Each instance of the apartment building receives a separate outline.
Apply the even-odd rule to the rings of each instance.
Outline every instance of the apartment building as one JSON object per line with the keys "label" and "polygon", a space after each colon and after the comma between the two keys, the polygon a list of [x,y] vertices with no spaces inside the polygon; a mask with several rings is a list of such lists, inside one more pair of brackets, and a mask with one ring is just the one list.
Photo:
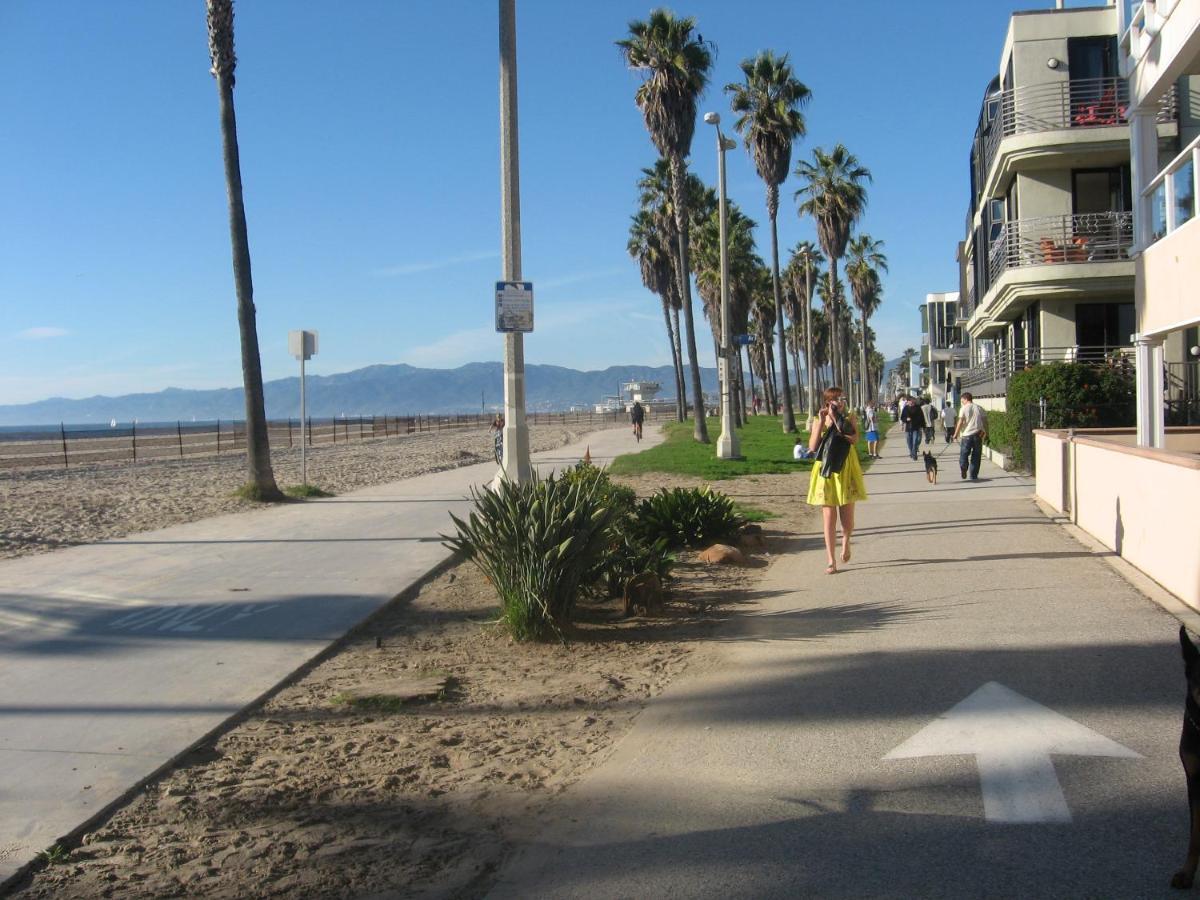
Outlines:
{"label": "apartment building", "polygon": [[[1127,80],[1122,77],[1119,38],[1128,9],[1109,4],[1077,8],[1047,8],[1015,13],[1010,19],[995,78],[986,87],[970,152],[968,214],[964,239],[958,246],[961,300],[956,321],[970,344],[970,366],[961,379],[963,388],[1001,404],[1011,373],[1036,363],[1063,361],[1127,364],[1134,357],[1132,335],[1138,330],[1135,297],[1134,181],[1130,163],[1131,112],[1134,108]],[[1161,80],[1137,108],[1144,149],[1157,172],[1200,132],[1200,97],[1192,98],[1184,73]],[[1182,338],[1174,354],[1182,359]]]}
{"label": "apartment building", "polygon": [[920,359],[922,387],[931,397],[935,407],[940,409],[948,400],[953,406],[957,404],[959,380],[969,367],[969,347],[963,330],[959,323],[959,292],[927,293],[925,302],[920,307],[922,337]]}
{"label": "apartment building", "polygon": [[1119,8],[1120,62],[1128,83],[1134,226],[1136,355],[1138,387],[1138,444],[1164,448],[1166,424],[1200,424],[1197,407],[1200,394],[1200,225],[1195,225],[1200,182],[1200,128],[1184,128],[1173,151],[1165,154],[1156,134],[1156,110],[1182,85],[1189,85],[1185,96],[1193,97],[1190,76],[1200,75],[1200,0],[1147,0]]}

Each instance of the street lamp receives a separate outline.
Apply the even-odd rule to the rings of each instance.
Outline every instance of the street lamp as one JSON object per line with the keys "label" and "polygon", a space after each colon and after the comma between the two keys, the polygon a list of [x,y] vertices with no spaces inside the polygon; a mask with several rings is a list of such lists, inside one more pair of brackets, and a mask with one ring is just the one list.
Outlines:
{"label": "street lamp", "polygon": [[718,191],[720,199],[721,274],[721,436],[716,441],[716,459],[721,460],[736,460],[740,455],[737,432],[733,430],[733,393],[730,382],[730,359],[732,355],[730,336],[730,250],[726,226],[728,218],[725,202],[725,151],[736,148],[737,142],[721,134],[721,116],[715,113],[704,113],[704,121],[716,128],[716,161],[718,165]]}
{"label": "street lamp", "polygon": [[740,459],[739,441],[732,422],[732,395],[730,373],[730,360],[732,355],[729,292],[725,151],[736,147],[736,142],[723,136],[720,129],[720,115],[714,112],[704,114],[704,121],[716,128],[719,170],[719,228],[721,283],[721,356],[720,361],[721,401],[721,433],[717,442],[716,453],[718,459]]}

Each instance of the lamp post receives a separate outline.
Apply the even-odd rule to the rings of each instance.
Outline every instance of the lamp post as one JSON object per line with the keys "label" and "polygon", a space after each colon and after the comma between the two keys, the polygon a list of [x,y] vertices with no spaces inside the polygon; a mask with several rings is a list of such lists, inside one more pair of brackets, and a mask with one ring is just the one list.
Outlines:
{"label": "lamp post", "polygon": [[736,142],[723,136],[720,129],[720,115],[714,112],[704,114],[704,121],[716,128],[719,171],[719,226],[721,285],[721,349],[720,370],[721,392],[721,433],[717,442],[716,455],[718,459],[735,459],[740,457],[739,441],[732,422],[732,395],[730,379],[730,361],[732,352],[729,295],[726,183],[725,154],[727,150],[735,148]]}

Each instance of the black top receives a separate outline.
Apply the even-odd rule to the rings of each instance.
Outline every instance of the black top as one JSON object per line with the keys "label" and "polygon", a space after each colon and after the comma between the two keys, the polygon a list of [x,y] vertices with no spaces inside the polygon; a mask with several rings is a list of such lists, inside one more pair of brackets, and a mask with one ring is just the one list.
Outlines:
{"label": "black top", "polygon": [[904,426],[905,432],[920,431],[926,427],[926,422],[924,413],[921,407],[914,404],[912,405],[907,405],[901,412],[899,417]]}
{"label": "black top", "polygon": [[631,409],[631,421],[636,424],[644,421],[644,416],[645,412],[640,403],[635,402]]}

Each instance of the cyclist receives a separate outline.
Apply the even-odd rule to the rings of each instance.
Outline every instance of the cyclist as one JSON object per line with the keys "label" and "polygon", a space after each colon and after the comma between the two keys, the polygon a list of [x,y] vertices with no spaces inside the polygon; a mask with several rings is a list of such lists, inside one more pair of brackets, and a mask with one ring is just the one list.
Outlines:
{"label": "cyclist", "polygon": [[642,438],[643,425],[645,416],[645,410],[639,401],[635,401],[630,412],[634,436],[639,443]]}
{"label": "cyclist", "polygon": [[497,413],[490,426],[494,436],[494,453],[497,464],[502,464],[503,458],[503,432],[505,421],[502,414]]}

